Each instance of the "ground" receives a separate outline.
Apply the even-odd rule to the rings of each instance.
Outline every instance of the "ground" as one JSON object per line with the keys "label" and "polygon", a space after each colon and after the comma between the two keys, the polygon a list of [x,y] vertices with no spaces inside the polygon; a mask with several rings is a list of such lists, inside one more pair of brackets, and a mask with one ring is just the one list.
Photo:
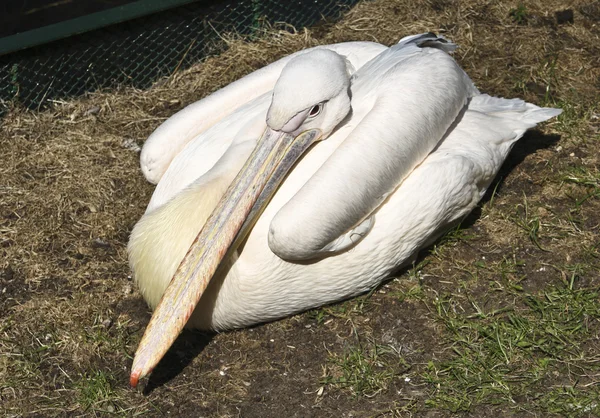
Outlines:
{"label": "ground", "polygon": [[[474,1],[434,0],[415,2],[399,0],[362,2],[337,22],[292,34],[272,28],[250,43],[225,35],[229,48],[222,54],[163,80],[147,91],[122,90],[97,92],[82,98],[58,101],[48,110],[37,112],[15,109],[5,116],[0,129],[0,374],[0,410],[4,416],[116,415],[237,417],[332,416],[600,416],[600,173],[599,169],[600,9],[599,1]],[[526,135],[515,147],[483,201],[465,221],[423,252],[415,264],[370,294],[265,325],[214,335],[185,332],[147,382],[134,391],[127,384],[133,354],[151,315],[131,279],[126,256],[127,237],[153,192],[138,170],[139,145],[169,115],[248,72],[303,47],[346,40],[375,40],[389,45],[406,35],[426,31],[441,32],[461,45],[455,57],[483,92],[565,109],[562,115]]]}

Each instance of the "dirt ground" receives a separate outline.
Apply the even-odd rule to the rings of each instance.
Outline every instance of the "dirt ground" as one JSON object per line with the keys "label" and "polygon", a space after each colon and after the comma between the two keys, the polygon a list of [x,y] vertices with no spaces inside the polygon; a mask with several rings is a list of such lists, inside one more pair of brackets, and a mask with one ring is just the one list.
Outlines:
{"label": "dirt ground", "polygon": [[[498,416],[600,416],[600,173],[599,169],[600,9],[599,1],[396,1],[361,2],[339,21],[292,34],[271,29],[251,44],[232,39],[226,52],[160,82],[148,91],[123,90],[94,93],[82,98],[57,102],[43,113],[15,109],[4,117],[0,131],[0,411],[5,416],[93,416],[114,415],[235,417]],[[151,315],[131,279],[126,256],[128,234],[143,212],[153,190],[139,172],[139,148],[147,136],[171,114],[241,76],[293,51],[309,46],[351,40],[371,40],[390,45],[406,35],[427,31],[440,32],[460,45],[455,57],[483,92],[563,108],[564,114],[529,133],[517,144],[481,205],[464,222],[422,253],[415,265],[369,295],[249,329],[213,335],[185,331],[143,388],[129,389],[128,374],[134,352]]]}

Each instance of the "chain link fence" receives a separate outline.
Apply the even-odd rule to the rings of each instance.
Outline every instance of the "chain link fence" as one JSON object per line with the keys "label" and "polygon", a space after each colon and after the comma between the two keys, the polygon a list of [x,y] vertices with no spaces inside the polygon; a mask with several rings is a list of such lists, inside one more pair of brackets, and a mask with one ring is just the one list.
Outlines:
{"label": "chain link fence", "polygon": [[220,33],[233,32],[251,37],[259,28],[264,20],[271,23],[284,22],[298,28],[311,26],[323,19],[335,19],[359,0],[296,0],[292,1],[270,0],[215,1],[199,1],[148,16],[6,55],[0,57],[0,114],[14,104],[33,109],[43,108],[50,101],[79,95],[97,89],[125,85],[146,89],[157,79],[189,66],[211,53],[215,53]]}

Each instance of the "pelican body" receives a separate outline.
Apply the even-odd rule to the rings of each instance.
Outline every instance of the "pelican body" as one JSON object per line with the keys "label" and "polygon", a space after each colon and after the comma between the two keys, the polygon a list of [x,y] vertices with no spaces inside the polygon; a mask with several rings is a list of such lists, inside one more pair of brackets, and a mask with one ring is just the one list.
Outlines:
{"label": "pelican body", "polygon": [[457,46],[432,34],[409,36],[390,48],[375,43],[355,42],[318,47],[291,55],[244,78],[179,112],[157,129],[142,149],[142,170],[148,180],[158,184],[145,215],[134,228],[129,245],[130,264],[144,299],[156,310],[136,354],[131,381],[133,385],[152,369],[184,326],[221,331],[269,321],[366,292],[414,259],[418,250],[431,243],[450,226],[464,218],[479,202],[516,140],[529,128],[560,113],[557,109],[541,108],[518,99],[495,98],[481,94],[449,54]]}

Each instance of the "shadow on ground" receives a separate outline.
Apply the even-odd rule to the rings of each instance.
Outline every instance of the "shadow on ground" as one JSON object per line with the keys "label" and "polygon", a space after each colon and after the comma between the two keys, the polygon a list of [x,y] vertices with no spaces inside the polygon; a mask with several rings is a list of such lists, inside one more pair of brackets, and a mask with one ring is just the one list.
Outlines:
{"label": "shadow on ground", "polygon": [[166,384],[181,373],[204,349],[210,342],[215,334],[204,333],[188,330],[184,330],[150,376],[149,380],[143,391],[144,395],[148,395],[155,389]]}

